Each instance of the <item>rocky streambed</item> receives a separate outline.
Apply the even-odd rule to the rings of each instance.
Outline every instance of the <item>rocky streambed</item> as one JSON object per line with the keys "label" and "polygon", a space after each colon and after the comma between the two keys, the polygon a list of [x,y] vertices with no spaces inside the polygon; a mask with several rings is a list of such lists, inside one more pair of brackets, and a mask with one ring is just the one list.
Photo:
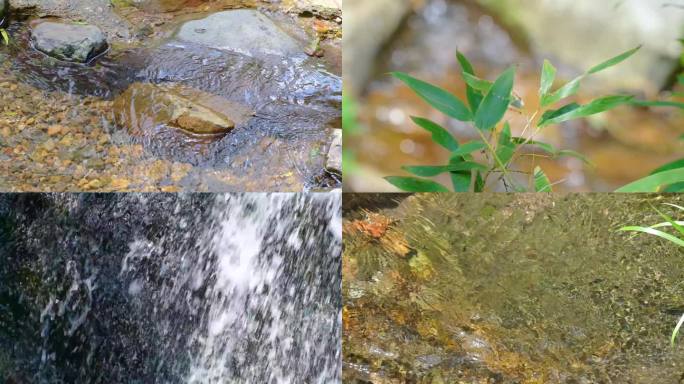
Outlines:
{"label": "rocky streambed", "polygon": [[682,284],[681,249],[653,236],[630,235],[616,230],[624,225],[649,224],[661,221],[652,204],[681,203],[679,196],[580,194],[571,195],[491,194],[478,199],[465,194],[371,195],[345,195],[343,233],[343,354],[345,383],[397,384],[402,383],[681,383],[683,350],[680,341],[672,349],[669,337],[682,311],[681,290]]}
{"label": "rocky streambed", "polygon": [[163,191],[299,190],[336,188],[340,185],[341,157],[341,5],[335,0],[269,2],[255,1],[95,1],[11,1],[8,45],[0,48],[0,188],[4,190],[120,190]]}

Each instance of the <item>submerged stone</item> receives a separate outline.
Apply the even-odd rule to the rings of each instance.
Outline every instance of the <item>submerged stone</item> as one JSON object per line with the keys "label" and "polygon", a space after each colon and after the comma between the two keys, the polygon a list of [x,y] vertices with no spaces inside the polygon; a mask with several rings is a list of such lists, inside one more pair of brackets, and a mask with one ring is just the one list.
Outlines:
{"label": "submerged stone", "polygon": [[118,123],[126,127],[132,135],[148,136],[162,127],[176,128],[192,135],[206,135],[216,137],[220,137],[231,131],[238,122],[247,120],[251,112],[246,108],[238,105],[225,99],[196,90],[185,87],[164,87],[152,84],[135,83],[114,101],[115,115]]}
{"label": "submerged stone", "polygon": [[342,174],[342,129],[335,129],[333,135],[333,139],[328,153],[328,157],[326,165],[326,169],[330,172],[340,174]]}
{"label": "submerged stone", "polygon": [[242,9],[221,12],[213,14],[203,19],[187,22],[179,30],[177,38],[182,41],[201,45],[216,49],[232,51],[251,56],[267,55],[292,56],[302,52],[301,48],[297,41],[284,32],[271,20],[263,14],[255,10]]}
{"label": "submerged stone", "polygon": [[59,22],[45,21],[34,24],[33,28],[31,38],[35,48],[40,51],[48,55],[61,60],[84,63],[88,62],[105,51],[108,46],[106,38],[104,34],[98,27],[91,25],[68,24]]}

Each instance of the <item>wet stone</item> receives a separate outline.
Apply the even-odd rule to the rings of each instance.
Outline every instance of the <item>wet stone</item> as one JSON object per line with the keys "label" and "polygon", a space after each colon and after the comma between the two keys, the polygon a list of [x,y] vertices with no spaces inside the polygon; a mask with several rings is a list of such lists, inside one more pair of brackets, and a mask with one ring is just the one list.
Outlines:
{"label": "wet stone", "polygon": [[342,0],[296,0],[295,4],[298,10],[302,13],[310,13],[316,16],[326,19],[331,19],[342,16]]}
{"label": "wet stone", "polygon": [[273,55],[282,56],[292,56],[302,52],[299,44],[282,30],[271,20],[263,14],[254,10],[232,10],[213,14],[206,18],[185,23],[178,32],[177,38],[182,41],[202,45],[211,48],[232,51],[251,56]]}
{"label": "wet stone", "polygon": [[328,154],[328,159],[326,165],[326,169],[330,172],[340,174],[342,173],[342,130],[336,128],[333,133],[333,139]]}
{"label": "wet stone", "polygon": [[45,21],[37,23],[32,30],[32,41],[35,48],[48,55],[61,60],[84,63],[88,62],[105,51],[108,47],[105,35],[98,27],[90,25],[85,25],[69,24],[58,22]]}

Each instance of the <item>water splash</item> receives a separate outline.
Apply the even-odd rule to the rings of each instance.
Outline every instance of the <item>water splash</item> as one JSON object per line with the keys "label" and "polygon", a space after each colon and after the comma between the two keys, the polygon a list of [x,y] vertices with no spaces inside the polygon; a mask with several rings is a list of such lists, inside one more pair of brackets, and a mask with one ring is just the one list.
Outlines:
{"label": "water splash", "polygon": [[[86,381],[105,376],[122,382],[193,383],[329,383],[341,380],[341,257],[341,194],[260,194],[200,195],[165,196],[133,194],[120,196],[58,195],[47,198],[48,212],[25,218],[9,207],[10,215],[27,227],[15,240],[25,252],[9,252],[9,263],[0,270],[0,279],[28,267],[42,282],[36,292],[9,281],[0,285],[0,300],[6,288],[26,297],[25,309],[37,312],[33,339],[13,340],[18,345],[25,345],[27,358],[14,364],[17,378],[39,379],[43,382]],[[0,346],[14,330],[12,326],[0,331]],[[5,355],[0,352],[0,368]],[[40,357],[30,350],[41,350]],[[7,206],[23,207],[19,202]],[[61,224],[66,231],[55,230]],[[54,246],[55,238],[62,248]],[[0,324],[6,324],[1,313]]]}

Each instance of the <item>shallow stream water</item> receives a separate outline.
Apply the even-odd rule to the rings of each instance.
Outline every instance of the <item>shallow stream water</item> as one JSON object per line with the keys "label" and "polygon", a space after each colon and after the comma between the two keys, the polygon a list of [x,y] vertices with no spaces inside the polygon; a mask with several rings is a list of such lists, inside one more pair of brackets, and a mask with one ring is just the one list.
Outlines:
{"label": "shallow stream water", "polygon": [[[291,57],[255,57],[183,42],[175,37],[176,31],[184,22],[205,17],[225,8],[245,7],[235,2],[218,2],[208,5],[195,1],[180,7],[169,7],[165,2],[133,11],[126,7],[121,10],[131,22],[139,22],[141,27],[135,39],[110,41],[110,51],[89,65],[66,63],[50,58],[31,47],[29,21],[13,20],[8,29],[12,39],[9,47],[0,46],[0,158],[3,164],[0,188],[4,190],[67,191],[90,190],[177,191],[292,191],[333,188],[340,185],[339,175],[326,171],[326,157],[333,129],[340,128],[341,100],[341,78],[335,64],[335,47],[325,58],[309,57],[303,52]],[[236,128],[221,138],[200,139],[160,125],[142,135],[131,132],[116,117],[112,101],[134,83],[152,84],[190,89],[241,106],[250,113],[249,118],[236,122]],[[314,18],[298,18],[267,6],[260,8],[304,47],[312,40]],[[158,111],[166,107],[152,100],[149,108]]]}
{"label": "shallow stream water", "polygon": [[71,195],[5,194],[0,199],[0,381],[11,383],[282,383],[329,383],[339,381],[341,373],[340,257],[341,198],[340,194],[148,195],[143,194]]}
{"label": "shallow stream water", "polygon": [[627,195],[484,195],[476,197],[464,195],[428,194],[409,196],[345,197],[343,273],[344,319],[343,344],[345,382],[354,383],[677,383],[682,379],[684,350],[681,340],[671,349],[669,337],[684,309],[682,250],[653,236],[616,232],[623,225],[650,225],[663,221],[652,208],[666,202],[682,204],[679,196]]}

